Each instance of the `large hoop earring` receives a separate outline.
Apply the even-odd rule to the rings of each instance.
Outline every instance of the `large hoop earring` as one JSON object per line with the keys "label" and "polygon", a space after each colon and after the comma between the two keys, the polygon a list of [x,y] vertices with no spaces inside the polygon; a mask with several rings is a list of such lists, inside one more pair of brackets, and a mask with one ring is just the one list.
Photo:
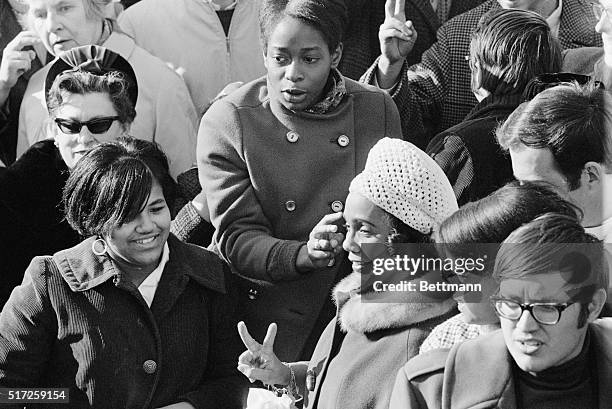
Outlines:
{"label": "large hoop earring", "polygon": [[[91,248],[93,253],[98,256],[102,256],[106,254],[107,250],[107,245],[104,239],[100,238],[97,238],[96,240],[92,242]],[[102,247],[101,251],[99,248],[100,244]]]}

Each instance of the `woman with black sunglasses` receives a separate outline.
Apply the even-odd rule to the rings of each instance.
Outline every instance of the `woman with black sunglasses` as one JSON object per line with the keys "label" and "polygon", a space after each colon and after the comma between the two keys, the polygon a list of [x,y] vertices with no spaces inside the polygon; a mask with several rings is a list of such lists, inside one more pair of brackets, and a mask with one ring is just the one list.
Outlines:
{"label": "woman with black sunglasses", "polygon": [[78,243],[79,237],[66,222],[60,207],[62,191],[71,169],[82,156],[93,147],[103,142],[113,141],[123,135],[127,135],[135,115],[134,108],[138,94],[135,74],[129,63],[119,55],[99,46],[86,46],[69,50],[54,62],[47,76],[45,85],[47,105],[51,120],[48,127],[48,135],[53,137],[36,143],[10,167],[0,170],[0,307],[5,303],[13,287],[21,282],[24,271],[34,256],[50,254]]}

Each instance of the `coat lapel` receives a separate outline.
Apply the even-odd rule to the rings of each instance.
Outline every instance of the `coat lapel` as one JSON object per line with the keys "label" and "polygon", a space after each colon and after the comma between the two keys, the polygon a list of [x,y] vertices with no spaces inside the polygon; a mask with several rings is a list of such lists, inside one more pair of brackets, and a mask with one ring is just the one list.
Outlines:
{"label": "coat lapel", "polygon": [[[506,347],[501,330],[470,341],[467,341],[451,349],[445,368],[445,373],[442,396],[443,396],[442,408],[447,409],[459,407],[466,408],[470,407],[508,409],[516,409],[516,402],[510,357]],[[479,357],[478,362],[473,361],[475,356]],[[474,387],[477,378],[479,387]]]}

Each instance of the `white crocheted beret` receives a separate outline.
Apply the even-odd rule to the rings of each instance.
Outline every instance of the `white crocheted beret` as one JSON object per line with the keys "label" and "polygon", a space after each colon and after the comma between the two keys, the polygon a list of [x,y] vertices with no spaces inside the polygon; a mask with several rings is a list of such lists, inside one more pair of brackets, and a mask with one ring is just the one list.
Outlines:
{"label": "white crocheted beret", "polygon": [[355,177],[349,186],[349,192],[361,194],[373,203],[399,219],[412,228],[427,235],[434,229],[446,218],[459,208],[451,185],[443,171],[431,157],[411,143],[399,139],[383,138],[369,151],[364,171]]}

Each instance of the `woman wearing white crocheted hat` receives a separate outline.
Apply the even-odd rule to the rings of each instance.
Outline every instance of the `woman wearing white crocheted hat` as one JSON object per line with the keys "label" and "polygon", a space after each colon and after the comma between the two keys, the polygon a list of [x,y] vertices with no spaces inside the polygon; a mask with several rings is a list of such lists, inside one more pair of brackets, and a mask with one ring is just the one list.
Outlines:
{"label": "woman wearing white crocheted hat", "polygon": [[[303,394],[306,408],[384,408],[388,406],[394,375],[404,362],[418,353],[419,347],[434,326],[455,314],[455,304],[448,293],[440,295],[411,291],[403,291],[401,302],[361,302],[367,295],[362,284],[365,275],[372,275],[373,259],[363,251],[363,247],[372,244],[386,249],[390,243],[429,243],[432,231],[447,217],[457,210],[457,203],[451,186],[441,168],[425,153],[410,143],[396,139],[384,138],[373,147],[368,156],[364,171],[352,180],[344,212],[347,232],[343,245],[353,266],[353,273],[340,282],[333,291],[338,311],[323,333],[309,362],[281,363],[272,350],[277,325],[271,324],[263,344],[257,342],[249,335],[244,323],[239,323],[239,331],[247,349],[239,358],[238,369],[252,380],[258,380],[271,385],[287,385],[287,390],[294,395]],[[415,279],[423,280],[424,276],[417,275]]]}

